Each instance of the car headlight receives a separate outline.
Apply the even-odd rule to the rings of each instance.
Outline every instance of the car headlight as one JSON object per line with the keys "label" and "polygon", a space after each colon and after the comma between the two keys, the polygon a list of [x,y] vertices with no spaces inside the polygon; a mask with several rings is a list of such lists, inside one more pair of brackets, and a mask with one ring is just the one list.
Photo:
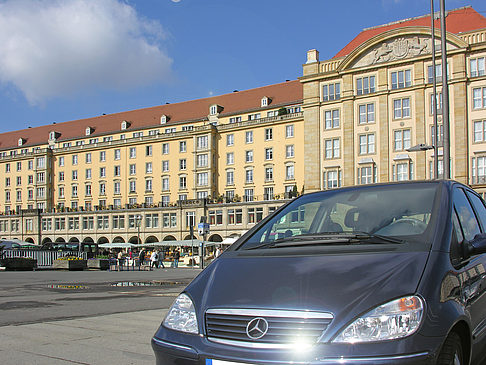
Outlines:
{"label": "car headlight", "polygon": [[422,299],[417,296],[408,296],[391,301],[376,308],[364,315],[358,318],[343,330],[333,342],[348,343],[372,342],[397,339],[409,336],[417,330],[422,320],[424,309],[424,304]]}
{"label": "car headlight", "polygon": [[198,325],[194,305],[190,297],[186,294],[182,293],[176,298],[164,320],[163,325],[168,328],[178,331],[196,334],[198,333]]}

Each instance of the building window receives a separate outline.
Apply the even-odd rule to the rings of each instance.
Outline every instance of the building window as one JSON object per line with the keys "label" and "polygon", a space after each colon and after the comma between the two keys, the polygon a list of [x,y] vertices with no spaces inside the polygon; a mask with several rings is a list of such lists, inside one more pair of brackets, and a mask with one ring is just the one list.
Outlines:
{"label": "building window", "polygon": [[242,117],[240,116],[236,116],[238,117],[233,117],[229,118],[229,123],[231,124],[235,123],[240,122],[242,121]]}
{"label": "building window", "polygon": [[395,130],[394,133],[394,150],[397,151],[403,151],[409,149],[411,146],[411,130],[409,129],[406,129],[402,130]]}
{"label": "building window", "polygon": [[153,187],[152,180],[153,179],[146,179],[145,182],[145,191],[148,192],[152,192]]}
{"label": "building window", "polygon": [[470,59],[470,76],[472,77],[481,76],[485,75],[485,58],[483,57],[478,57],[480,58],[476,58]]}
{"label": "building window", "polygon": [[78,163],[78,155],[72,155],[72,165],[77,165]]}
{"label": "building window", "polygon": [[248,150],[246,151],[245,152],[245,162],[248,163],[252,163],[253,161],[253,150]]}
{"label": "building window", "polygon": [[412,85],[411,80],[411,70],[403,70],[401,71],[391,72],[391,75],[392,89],[398,89],[402,88],[409,87]]}
{"label": "building window", "polygon": [[473,109],[477,109],[486,108],[486,87],[481,87],[483,88],[474,88],[473,91]]}
{"label": "building window", "polygon": [[265,131],[265,141],[268,141],[273,139],[273,129],[271,128],[266,128]]}
{"label": "building window", "polygon": [[78,197],[78,187],[77,185],[73,185],[72,188],[72,197]]}
{"label": "building window", "polygon": [[233,165],[234,163],[234,154],[232,151],[231,153],[227,153],[226,156],[226,161],[227,165]]}
{"label": "building window", "polygon": [[273,181],[273,167],[266,167],[265,170],[265,181]]}
{"label": "building window", "polygon": [[105,178],[106,176],[106,169],[105,167],[101,167],[100,170],[100,178]]}
{"label": "building window", "polygon": [[234,144],[234,134],[228,134],[226,140],[227,141],[226,145],[229,146],[233,146]]}
{"label": "building window", "polygon": [[121,176],[121,167],[119,165],[115,165],[117,166],[114,166],[114,176]]}
{"label": "building window", "polygon": [[92,194],[92,187],[89,183],[88,185],[85,185],[85,196],[91,196]]}
{"label": "building window", "polygon": [[168,172],[169,170],[169,160],[165,160],[163,161],[162,162],[162,171],[164,172]]}
{"label": "building window", "polygon": [[125,216],[121,215],[114,215],[112,218],[112,228],[117,229],[121,229],[125,228]]}
{"label": "building window", "polygon": [[[436,82],[438,83],[442,82],[442,68],[441,64],[436,64],[435,73],[436,78]],[[427,68],[428,83],[433,83],[433,65],[429,65]],[[448,64],[447,67],[449,66]]]}
{"label": "building window", "polygon": [[366,76],[368,77],[357,78],[356,81],[356,85],[357,95],[363,95],[376,92],[375,91],[375,76]]}
{"label": "building window", "polygon": [[197,137],[197,149],[207,149],[208,147],[208,136],[201,136]]}
{"label": "building window", "polygon": [[338,138],[333,138],[335,139],[331,139],[325,140],[325,157],[326,159],[339,158],[340,156],[340,139]]}
{"label": "building window", "polygon": [[393,165],[393,180],[396,181],[401,181],[412,180],[413,178],[413,162],[409,161],[411,162],[400,162]]}
{"label": "building window", "polygon": [[136,147],[130,147],[129,152],[129,158],[134,159],[132,158],[136,158]]}
{"label": "building window", "polygon": [[100,156],[99,160],[101,161],[99,162],[105,162],[106,160],[106,151],[101,151],[99,156]]}
{"label": "building window", "polygon": [[287,125],[286,128],[286,138],[293,138],[294,136],[294,125]]}
{"label": "building window", "polygon": [[129,167],[129,175],[133,176],[136,175],[136,164],[130,164]]}
{"label": "building window", "polygon": [[245,141],[247,144],[252,143],[253,143],[253,131],[247,131],[245,134]]}
{"label": "building window", "polygon": [[187,163],[186,159],[180,159],[179,162],[179,169],[182,170],[186,170],[187,166]]}
{"label": "building window", "polygon": [[273,200],[274,198],[274,188],[272,187],[265,187],[264,190],[264,200]]}
{"label": "building window", "polygon": [[360,155],[372,154],[375,153],[375,136],[374,132],[369,134],[364,134],[359,136],[359,147]]}
{"label": "building window", "polygon": [[265,148],[265,160],[272,160],[273,158],[273,148]]}
{"label": "building window", "polygon": [[[38,158],[37,159],[37,168],[45,168],[46,166],[46,161],[45,157],[40,157]],[[11,170],[9,168],[7,172]],[[8,165],[9,167],[9,164]]]}
{"label": "building window", "polygon": [[359,184],[370,184],[376,182],[376,174],[377,176],[376,167],[374,166],[365,166],[358,168],[359,177],[358,175],[358,178]]}
{"label": "building window", "polygon": [[339,115],[339,109],[334,109],[336,110],[325,111],[325,129],[327,129],[338,128],[340,124]]}
{"label": "building window", "polygon": [[245,170],[245,178],[246,176],[245,182],[248,184],[253,183],[253,168],[249,168]]}
{"label": "building window", "polygon": [[102,181],[99,185],[99,194],[101,195],[105,195],[106,193],[106,184],[103,182]]}
{"label": "building window", "polygon": [[153,170],[152,162],[147,162],[146,165],[146,174],[151,174]]}
{"label": "building window", "polygon": [[257,120],[261,118],[261,114],[259,113],[255,113],[253,114],[249,114],[248,119],[248,120],[252,121],[250,120]]}
{"label": "building window", "polygon": [[19,186],[21,185],[21,176],[17,176],[16,181],[16,185]]}
{"label": "building window", "polygon": [[92,171],[89,167],[89,169],[86,169],[85,172],[86,179],[88,180],[92,178]]}
{"label": "building window", "polygon": [[340,99],[340,83],[333,83],[331,84],[323,85],[323,101],[329,101],[336,100]]}
{"label": "building window", "polygon": [[232,170],[228,170],[230,171],[226,171],[226,185],[234,185],[234,171]]}
{"label": "building window", "polygon": [[206,172],[202,173],[198,173],[196,177],[197,177],[197,185],[200,186],[207,186],[208,184],[208,173]]}
{"label": "building window", "polygon": [[294,158],[294,145],[287,145],[286,148],[286,158]]}
{"label": "building window", "polygon": [[163,179],[162,177],[162,190],[165,191],[166,191],[170,190],[169,179],[168,177],[164,177]]}
{"label": "building window", "polygon": [[115,181],[114,184],[114,194],[121,194],[121,183],[119,181]]}
{"label": "building window", "polygon": [[64,166],[65,162],[65,158],[62,156],[60,157],[59,158],[59,165],[60,167]]}
{"label": "building window", "polygon": [[[72,173],[72,180],[78,180],[78,172],[77,170],[73,170]],[[38,173],[38,177],[39,179],[39,175]]]}
{"label": "building window", "polygon": [[65,190],[63,186],[60,186],[58,190],[59,199],[60,198],[64,198],[65,196]]}
{"label": "building window", "polygon": [[[443,125],[441,124],[438,125],[439,132],[438,141],[438,145],[436,146],[440,147],[443,146]],[[435,128],[432,124],[431,129],[431,136],[432,146],[435,146],[435,139],[436,137]]]}
{"label": "building window", "polygon": [[[438,114],[442,114],[442,94],[441,92],[436,94],[436,113]],[[430,98],[429,109],[430,115],[433,115],[434,103],[434,98],[433,94],[430,94]]]}
{"label": "building window", "polygon": [[375,123],[375,120],[374,103],[371,103],[367,104],[359,105],[359,124]]}
{"label": "building window", "polygon": [[237,224],[241,224],[242,222],[242,209],[228,209],[228,224],[232,225]]}
{"label": "building window", "polygon": [[176,227],[177,225],[177,218],[176,213],[163,213],[163,227],[165,228],[172,227]]}
{"label": "building window", "polygon": [[214,115],[217,114],[217,105],[211,105],[210,108],[210,115]]}
{"label": "building window", "polygon": [[197,167],[207,167],[208,165],[208,154],[201,154],[197,155]]}
{"label": "building window", "polygon": [[180,176],[179,179],[179,188],[182,189],[182,190],[187,188],[187,177],[185,176]]}
{"label": "building window", "polygon": [[221,210],[210,210],[209,213],[209,224],[212,225],[222,225],[223,223],[223,211]]}
{"label": "building window", "polygon": [[136,193],[136,182],[135,180],[131,180],[130,182],[129,180],[129,193]]}
{"label": "building window", "polygon": [[474,142],[485,142],[486,140],[486,120],[481,120],[483,121],[478,121],[474,122]]}
{"label": "building window", "polygon": [[116,160],[120,160],[121,158],[121,150],[119,149],[115,149],[114,152],[114,159]]}
{"label": "building window", "polygon": [[286,180],[291,180],[295,179],[295,171],[294,164],[290,164],[286,166]]}
{"label": "building window", "polygon": [[341,186],[340,178],[340,174],[341,175],[339,170],[330,170],[325,172],[325,180],[324,178],[325,186],[328,190],[329,189],[337,188]]}
{"label": "building window", "polygon": [[179,144],[179,150],[182,154],[183,153],[187,151],[187,142],[185,141],[180,141]]}
{"label": "building window", "polygon": [[394,102],[394,119],[398,119],[409,118],[410,116],[410,98],[406,97],[408,98],[395,99]]}

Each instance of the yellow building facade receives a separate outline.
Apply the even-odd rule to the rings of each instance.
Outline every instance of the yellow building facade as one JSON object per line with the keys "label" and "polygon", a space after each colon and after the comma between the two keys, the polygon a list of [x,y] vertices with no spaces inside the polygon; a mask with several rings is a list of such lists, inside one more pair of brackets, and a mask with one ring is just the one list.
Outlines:
{"label": "yellow building facade", "polygon": [[[213,97],[26,129],[0,134],[0,238],[17,238],[37,243],[54,242],[153,242],[190,239],[190,227],[194,227],[205,216],[212,229],[208,240],[218,242],[230,237],[238,237],[288,200],[300,193],[360,184],[433,178],[434,150],[410,152],[410,148],[419,144],[434,146],[433,106],[430,17],[419,17],[364,30],[331,60],[320,60],[318,50],[310,50],[299,80]],[[451,137],[451,177],[472,186],[481,193],[486,193],[486,19],[469,7],[449,12],[447,42]],[[437,143],[442,146],[441,74],[439,66],[437,76],[439,136]],[[440,50],[440,33],[436,31],[436,50]],[[442,172],[442,150],[437,157]]]}

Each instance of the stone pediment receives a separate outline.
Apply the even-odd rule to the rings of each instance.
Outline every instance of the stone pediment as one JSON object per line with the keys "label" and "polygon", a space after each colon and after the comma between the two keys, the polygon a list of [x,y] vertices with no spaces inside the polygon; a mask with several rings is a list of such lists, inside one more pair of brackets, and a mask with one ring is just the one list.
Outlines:
{"label": "stone pediment", "polygon": [[[430,28],[422,27],[404,30],[398,29],[383,33],[365,42],[345,58],[339,67],[340,69],[365,67],[400,60],[404,60],[433,53],[432,52],[432,43],[430,33]],[[463,41],[453,34],[448,33],[447,38],[447,50],[453,50],[465,46]],[[436,50],[440,52],[440,36],[436,34]]]}

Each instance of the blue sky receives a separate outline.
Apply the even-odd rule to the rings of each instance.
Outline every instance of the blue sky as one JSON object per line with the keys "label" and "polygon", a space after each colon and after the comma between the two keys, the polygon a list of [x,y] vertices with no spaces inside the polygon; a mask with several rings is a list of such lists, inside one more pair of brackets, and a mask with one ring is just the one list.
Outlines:
{"label": "blue sky", "polygon": [[[0,0],[0,133],[14,130],[164,104],[222,94],[282,82],[300,77],[308,49],[319,49],[321,60],[331,58],[364,28],[430,13],[430,0],[173,0]],[[452,9],[469,5],[486,17],[486,2],[482,0],[446,0],[446,9]],[[439,10],[439,1],[435,0],[435,8]]]}

